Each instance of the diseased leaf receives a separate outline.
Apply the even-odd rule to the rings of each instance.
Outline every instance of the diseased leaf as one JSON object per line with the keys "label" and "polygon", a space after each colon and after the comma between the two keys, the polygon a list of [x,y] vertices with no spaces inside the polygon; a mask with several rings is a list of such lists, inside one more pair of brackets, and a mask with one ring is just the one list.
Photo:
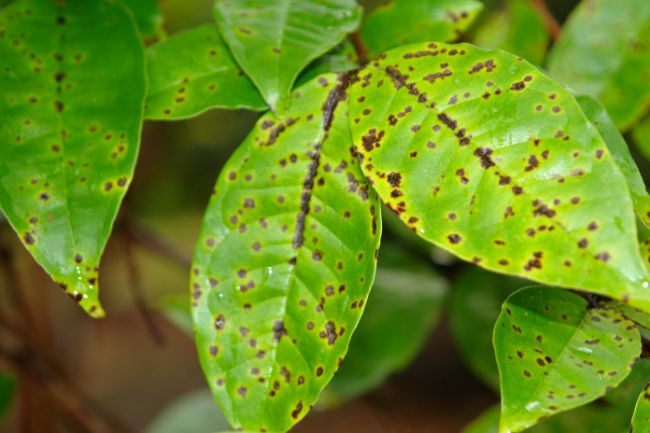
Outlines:
{"label": "diseased leaf", "polygon": [[271,113],[264,115],[224,168],[215,187],[196,250],[192,270],[193,318],[200,360],[212,391],[233,427],[273,433],[286,431],[306,414],[337,369],[364,308],[374,274],[381,226],[379,202],[360,171],[352,146],[347,117],[347,76],[322,75],[295,91],[291,110],[282,119]]}
{"label": "diseased leaf", "polygon": [[560,289],[545,287],[529,287],[516,292],[505,302],[494,332],[494,343],[500,376],[502,402],[501,409],[500,432],[519,432],[550,416],[591,402],[619,384],[626,378],[640,354],[641,346],[640,335],[635,325],[614,309],[590,308],[586,300],[580,296]]}
{"label": "diseased leaf", "polygon": [[349,41],[344,41],[338,45],[328,53],[312,62],[297,79],[296,83],[297,87],[324,73],[337,72],[345,72],[354,69],[358,66],[358,58],[353,46]]}
{"label": "diseased leaf", "polygon": [[363,318],[355,332],[351,342],[349,351],[339,370],[323,394],[320,402],[326,405],[337,404],[356,397],[377,387],[391,374],[403,368],[411,362],[421,349],[439,317],[447,292],[447,283],[443,278],[433,271],[432,266],[403,250],[397,244],[384,242],[381,250],[376,278]]}
{"label": "diseased leaf", "polygon": [[475,44],[488,48],[499,48],[522,57],[533,64],[541,65],[545,57],[550,40],[549,33],[542,18],[529,0],[507,0],[502,8],[491,13],[478,29],[473,40]]}
{"label": "diseased leaf", "polygon": [[650,160],[650,116],[648,116],[637,124],[633,130],[631,131],[636,147],[642,154],[647,160]]}
{"label": "diseased leaf", "polygon": [[165,33],[163,27],[163,18],[157,3],[156,0],[118,0],[131,11],[139,29],[142,35],[146,39],[156,39],[164,37]]}
{"label": "diseased leaf", "polygon": [[455,343],[467,366],[485,383],[497,391],[499,386],[499,376],[492,341],[493,328],[501,309],[501,305],[513,291],[526,285],[526,281],[485,271],[479,268],[473,267],[465,270],[454,284],[451,291],[450,324]]}
{"label": "diseased leaf", "polygon": [[255,110],[262,110],[266,108],[266,104],[250,79],[243,74],[225,45],[216,26],[207,24],[187,30],[155,44],[147,49],[149,88],[145,115],[148,119],[167,120],[176,120],[195,116],[211,108],[245,108]]}
{"label": "diseased leaf", "polygon": [[632,420],[630,432],[639,433],[646,433],[650,432],[650,384],[649,382],[639,396]]}
{"label": "diseased leaf", "polygon": [[635,210],[640,220],[648,227],[650,227],[650,195],[647,193],[644,181],[624,139],[610,118],[605,109],[595,98],[588,96],[578,96],[577,100],[588,119],[598,130],[602,138],[607,145],[612,157],[626,178],[628,187],[634,203]]}
{"label": "diseased leaf", "polygon": [[28,250],[59,285],[93,317],[104,315],[98,300],[98,264],[119,206],[131,179],[138,151],[145,91],[144,52],[138,32],[128,12],[114,3],[97,0],[63,3],[35,0],[19,0],[0,12],[0,84],[2,90],[0,110],[0,207]]}
{"label": "diseased leaf", "polygon": [[604,104],[615,123],[620,129],[626,130],[642,117],[650,106],[650,3],[646,0],[629,0],[623,4],[617,0],[583,0],[573,12],[563,30],[560,38],[549,55],[549,70],[554,76],[568,84],[579,93],[597,96]]}
{"label": "diseased leaf", "polygon": [[643,390],[648,380],[650,380],[650,361],[646,359],[641,359],[636,363],[628,377],[617,387],[606,395],[603,399],[608,403],[616,407],[618,411],[624,413],[625,421],[629,421],[630,416],[633,412],[635,406],[639,395]]}
{"label": "diseased leaf", "polygon": [[257,86],[264,98],[275,112],[282,112],[288,108],[290,91],[297,76],[311,61],[321,56],[342,41],[346,34],[352,32],[358,27],[362,11],[355,0],[321,0],[317,2],[310,0],[217,0],[215,4],[215,17],[220,29],[236,60]]}
{"label": "diseased leaf", "polygon": [[362,168],[383,201],[417,234],[466,260],[498,272],[507,273],[550,284],[586,290],[616,298],[650,311],[649,275],[639,253],[632,202],[624,178],[596,129],[589,123],[572,94],[525,61],[501,51],[484,50],[466,44],[452,45],[429,43],[395,49],[357,73],[360,81],[350,88],[350,121],[355,145],[362,161]]}
{"label": "diseased leaf", "polygon": [[419,42],[433,41],[450,42],[458,39],[463,33],[474,21],[484,6],[477,0],[394,0],[387,4],[380,6],[370,13],[362,27],[362,38],[369,52],[373,57],[384,51],[403,45]]}

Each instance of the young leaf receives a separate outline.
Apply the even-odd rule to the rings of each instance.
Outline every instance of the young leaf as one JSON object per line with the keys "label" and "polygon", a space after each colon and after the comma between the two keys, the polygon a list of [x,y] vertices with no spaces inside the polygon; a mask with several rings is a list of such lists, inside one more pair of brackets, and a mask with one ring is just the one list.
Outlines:
{"label": "young leaf", "polygon": [[121,201],[131,180],[138,150],[145,90],[144,52],[137,29],[127,11],[114,3],[97,0],[64,3],[35,0],[19,0],[0,12],[0,87],[2,91],[0,142],[0,207],[28,250],[58,284],[94,318],[104,315],[98,300],[97,272],[100,258]]}
{"label": "young leaf", "polygon": [[639,433],[650,433],[650,384],[649,382],[639,396],[632,420],[630,432]]}
{"label": "young leaf", "polygon": [[290,101],[289,94],[296,77],[310,62],[327,52],[358,27],[362,11],[355,0],[323,0],[316,2],[312,0],[216,0],[215,9],[215,17],[220,29],[236,60],[257,86],[268,103],[274,111],[281,112],[287,109]]}
{"label": "young leaf", "polygon": [[649,276],[639,252],[632,202],[624,178],[596,129],[589,123],[573,96],[563,87],[520,58],[501,51],[484,50],[466,44],[452,45],[429,43],[394,49],[358,73],[360,82],[350,88],[350,118],[354,141],[362,161],[362,168],[383,201],[420,236],[484,268],[550,284],[578,288],[610,296],[650,311]]}
{"label": "young leaf", "polygon": [[499,386],[499,377],[492,342],[492,332],[503,303],[513,291],[526,285],[526,281],[485,271],[479,268],[474,267],[465,270],[453,286],[451,291],[450,324],[455,343],[467,366],[485,383],[497,391]]}
{"label": "young leaf", "polygon": [[619,128],[626,130],[642,117],[650,105],[650,13],[650,3],[646,0],[629,0],[623,5],[617,0],[583,0],[571,15],[549,57],[549,70],[554,76],[568,84],[579,93],[597,96],[603,103]]}
{"label": "young leaf", "polygon": [[207,24],[190,29],[155,44],[147,49],[149,88],[145,115],[147,119],[166,120],[177,120],[195,116],[211,108],[245,108],[255,110],[265,110],[266,104],[250,79],[243,74],[225,45],[216,26]]}
{"label": "young leaf", "polygon": [[388,4],[380,6],[369,15],[362,26],[362,37],[370,54],[374,57],[382,52],[402,45],[419,42],[432,41],[450,42],[458,39],[467,28],[472,24],[483,8],[483,4],[475,0],[394,0]]}
{"label": "young leaf", "polygon": [[559,289],[544,287],[529,287],[516,292],[505,302],[494,331],[494,344],[500,376],[502,401],[501,408],[500,433],[519,432],[550,416],[591,402],[619,384],[626,378],[640,353],[641,345],[639,332],[635,325],[614,309],[591,309],[585,299],[578,295]]}
{"label": "young leaf", "polygon": [[146,39],[155,39],[164,37],[165,33],[163,27],[163,17],[157,4],[156,0],[118,0],[131,11],[139,29],[142,35]]}
{"label": "young leaf", "polygon": [[542,18],[529,0],[507,0],[503,9],[496,10],[484,21],[477,31],[473,41],[477,45],[489,48],[500,48],[517,55],[536,65],[541,65],[545,57],[550,39],[550,35]]}
{"label": "young leaf", "polygon": [[224,168],[215,187],[195,253],[192,276],[193,318],[200,360],[212,391],[233,427],[273,433],[286,431],[306,414],[337,369],[364,308],[374,275],[381,225],[378,199],[363,176],[353,151],[347,117],[347,76],[322,75],[297,90],[290,110],[281,118],[271,113],[265,114]]}
{"label": "young leaf", "polygon": [[598,130],[602,138],[607,145],[612,157],[626,178],[628,187],[632,197],[637,215],[646,226],[650,228],[650,197],[646,189],[644,181],[624,139],[614,124],[601,103],[591,96],[578,96],[577,100],[586,116],[590,121]]}
{"label": "young leaf", "polygon": [[439,275],[433,271],[432,266],[401,249],[398,245],[384,242],[379,259],[379,267],[363,319],[356,330],[351,342],[349,351],[339,370],[323,394],[319,403],[336,404],[356,397],[378,386],[391,374],[409,364],[421,349],[439,316],[447,293],[447,282]]}

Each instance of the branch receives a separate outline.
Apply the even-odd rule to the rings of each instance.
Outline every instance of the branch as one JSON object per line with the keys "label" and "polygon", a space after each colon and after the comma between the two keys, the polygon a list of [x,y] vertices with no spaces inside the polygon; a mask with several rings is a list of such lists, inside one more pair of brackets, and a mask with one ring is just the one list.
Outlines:
{"label": "branch", "polygon": [[357,55],[359,64],[362,65],[366,64],[369,60],[369,57],[367,49],[362,39],[360,32],[356,31],[349,36],[349,39],[353,46]]}
{"label": "branch", "polygon": [[165,342],[162,332],[158,327],[147,305],[140,275],[132,250],[132,245],[133,237],[129,236],[129,232],[124,229],[122,238],[123,254],[130,282],[129,284],[135,305],[144,321],[151,336],[156,344],[161,345]]}
{"label": "branch", "polygon": [[121,229],[124,231],[131,241],[136,243],[142,247],[159,256],[164,257],[173,262],[178,264],[183,267],[189,269],[191,266],[191,258],[179,251],[162,239],[152,231],[145,227],[129,219],[126,218],[121,221]]}
{"label": "branch", "polygon": [[551,36],[554,42],[558,40],[561,32],[561,26],[553,15],[548,8],[544,0],[531,0],[531,4],[537,11],[544,21],[545,25]]}

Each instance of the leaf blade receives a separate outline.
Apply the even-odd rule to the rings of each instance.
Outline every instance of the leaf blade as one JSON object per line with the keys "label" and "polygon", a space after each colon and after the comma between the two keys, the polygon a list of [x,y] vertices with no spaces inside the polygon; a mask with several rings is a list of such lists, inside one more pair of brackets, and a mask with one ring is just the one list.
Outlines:
{"label": "leaf blade", "polygon": [[614,309],[589,309],[586,299],[564,290],[545,287],[529,287],[516,292],[505,302],[494,332],[494,344],[499,368],[502,398],[500,432],[519,432],[552,415],[583,405],[596,399],[621,383],[630,372],[641,351],[640,336],[637,327]]}
{"label": "leaf blade", "polygon": [[346,34],[352,32],[358,27],[362,11],[356,4],[356,0],[328,0],[315,3],[308,0],[273,0],[269,1],[247,0],[233,2],[229,0],[216,0],[215,5],[215,17],[224,38],[241,67],[258,87],[264,98],[272,109],[279,112],[284,111],[290,101],[289,93],[297,76],[312,60],[316,59],[342,41]]}
{"label": "leaf blade", "polygon": [[[0,77],[0,87],[7,90],[0,115],[7,120],[0,133],[0,177],[4,180],[0,186],[0,204],[8,220],[32,255],[54,280],[94,318],[104,315],[98,300],[97,275],[100,257],[108,237],[119,206],[131,179],[138,151],[145,89],[144,52],[137,30],[129,14],[119,6],[95,0],[84,2],[69,2],[62,5],[32,0],[20,0],[0,12],[0,27],[6,36],[0,40],[0,58],[11,63]],[[32,59],[26,58],[21,50],[33,53]],[[106,47],[107,39],[114,45]],[[121,111],[112,110],[119,104]]]}
{"label": "leaf blade", "polygon": [[270,112],[261,118],[253,131],[227,164],[219,178],[197,246],[193,266],[193,318],[200,360],[212,390],[233,427],[282,433],[303,417],[332,376],[347,348],[350,336],[358,321],[374,276],[375,256],[381,229],[377,198],[367,185],[349,148],[351,144],[345,111],[346,79],[338,82],[335,75],[324,75],[297,90],[288,117],[279,118]]}
{"label": "leaf blade", "polygon": [[648,311],[648,272],[640,256],[633,207],[625,179],[608,152],[606,144],[586,118],[570,92],[521,59],[501,51],[483,50],[467,44],[450,45],[433,43],[413,45],[391,51],[358,73],[360,84],[351,87],[350,119],[354,142],[362,162],[362,168],[383,201],[418,235],[458,256],[493,271],[515,275],[543,283],[586,290],[627,301]]}

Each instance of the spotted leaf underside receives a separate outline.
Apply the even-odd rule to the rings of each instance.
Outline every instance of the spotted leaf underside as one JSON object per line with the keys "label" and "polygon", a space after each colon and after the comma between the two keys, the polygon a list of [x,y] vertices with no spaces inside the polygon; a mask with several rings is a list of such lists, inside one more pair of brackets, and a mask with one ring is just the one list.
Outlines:
{"label": "spotted leaf underside", "polygon": [[639,433],[650,433],[650,383],[644,389],[639,396],[632,420],[630,432]]}
{"label": "spotted leaf underside", "polygon": [[176,120],[195,116],[211,108],[243,108],[255,110],[262,110],[266,108],[266,104],[253,83],[241,70],[233,58],[223,41],[216,26],[207,24],[187,30],[149,47],[147,53],[149,86],[145,115],[147,119],[168,120]]}
{"label": "spotted leaf underside", "polygon": [[289,94],[296,77],[311,61],[321,56],[343,40],[346,35],[358,27],[362,12],[355,0],[321,0],[316,2],[312,0],[217,0],[215,6],[215,17],[220,29],[236,60],[259,88],[264,98],[276,112],[283,112],[290,102]]}
{"label": "spotted leaf underside", "polygon": [[207,211],[194,258],[192,279],[193,317],[199,355],[209,385],[233,427],[256,431],[284,432],[304,416],[335,372],[347,349],[350,337],[360,318],[373,280],[381,226],[378,199],[365,180],[353,151],[347,116],[347,79],[330,74],[321,76],[298,89],[293,95],[292,109],[281,118],[271,113],[265,114],[222,170]]}
{"label": "spotted leaf underside", "polygon": [[409,46],[390,51],[357,73],[359,82],[350,88],[350,124],[363,169],[381,198],[415,233],[463,258],[488,269],[558,286],[578,288],[613,297],[650,310],[647,270],[639,254],[633,206],[624,177],[595,127],[588,121],[574,97],[565,88],[522,59],[501,51],[484,50],[467,44],[450,45],[432,43]]}
{"label": "spotted leaf underside", "polygon": [[482,3],[475,0],[395,0],[379,7],[369,14],[362,27],[362,38],[371,56],[375,56],[384,51],[403,45],[434,40],[436,41],[451,42],[460,38],[465,30],[473,23],[483,9]]}
{"label": "spotted leaf underside", "polygon": [[502,402],[501,407],[500,433],[519,432],[550,416],[591,402],[619,384],[626,378],[640,354],[641,346],[639,331],[634,324],[614,308],[590,308],[586,300],[579,295],[559,289],[544,287],[530,287],[519,291],[510,296],[504,304],[494,330],[494,344],[500,376]]}
{"label": "spotted leaf underside", "polygon": [[103,314],[98,298],[97,282],[99,261],[119,206],[131,179],[138,150],[145,90],[144,52],[138,31],[129,13],[117,4],[99,0],[59,3],[51,1],[19,0],[0,12],[0,190],[0,207],[28,250],[58,284],[95,318]]}
{"label": "spotted leaf underside", "polygon": [[572,14],[564,27],[560,38],[549,55],[549,69],[552,74],[580,93],[598,97],[604,104],[616,124],[622,129],[629,129],[650,107],[650,3],[646,0],[628,0],[624,4],[617,0],[583,0]]}

